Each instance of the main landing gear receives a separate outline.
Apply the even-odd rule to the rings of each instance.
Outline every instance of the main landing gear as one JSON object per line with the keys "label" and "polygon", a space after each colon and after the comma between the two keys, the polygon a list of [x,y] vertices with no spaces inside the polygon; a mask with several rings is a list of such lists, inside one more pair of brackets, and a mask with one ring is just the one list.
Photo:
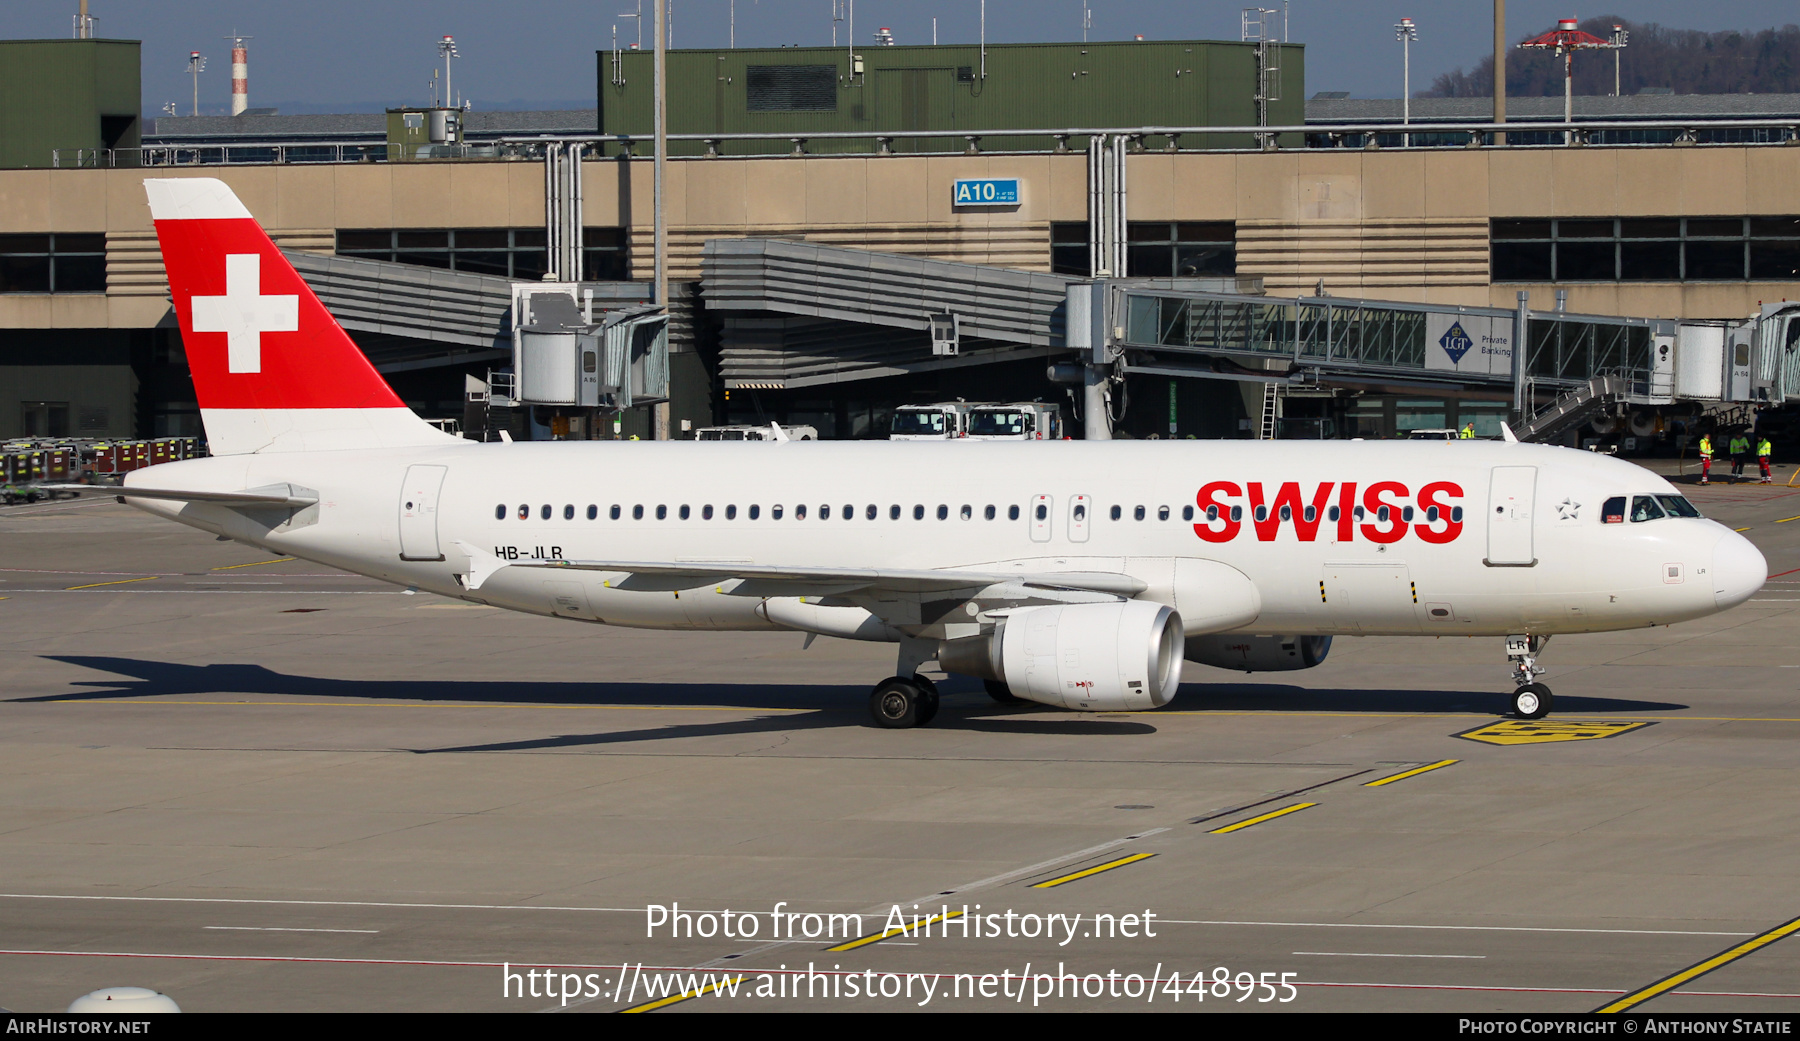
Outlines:
{"label": "main landing gear", "polygon": [[1515,635],[1506,637],[1506,649],[1512,676],[1517,687],[1512,696],[1511,707],[1514,715],[1521,719],[1534,720],[1543,718],[1549,714],[1553,706],[1554,698],[1550,688],[1534,680],[1545,670],[1535,662],[1537,656],[1548,642],[1548,636]]}
{"label": "main landing gear", "polygon": [[927,725],[939,711],[940,697],[935,684],[924,676],[915,674],[909,678],[892,677],[875,686],[870,695],[870,710],[876,725],[884,728],[901,729]]}

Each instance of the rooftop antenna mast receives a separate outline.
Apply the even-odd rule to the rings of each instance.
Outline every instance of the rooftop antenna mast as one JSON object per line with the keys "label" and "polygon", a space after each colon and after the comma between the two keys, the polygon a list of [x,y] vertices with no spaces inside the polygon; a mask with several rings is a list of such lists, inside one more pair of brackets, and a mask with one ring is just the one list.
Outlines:
{"label": "rooftop antenna mast", "polygon": [[79,12],[74,19],[74,37],[78,39],[92,39],[94,35],[96,18],[90,16],[87,0],[80,0]]}
{"label": "rooftop antenna mast", "polygon": [[642,39],[643,17],[642,8],[643,0],[638,0],[636,12],[624,12],[617,15],[618,18],[628,18],[635,19],[637,27],[637,42],[634,49],[642,50]]}
{"label": "rooftop antenna mast", "polygon": [[1082,1],[1082,29],[1083,35],[1082,39],[1085,44],[1088,40],[1088,35],[1092,25],[1092,10],[1086,0]]}
{"label": "rooftop antenna mast", "polygon": [[843,8],[846,0],[831,0],[832,44],[834,48],[838,43],[838,23],[843,20],[844,13]]}

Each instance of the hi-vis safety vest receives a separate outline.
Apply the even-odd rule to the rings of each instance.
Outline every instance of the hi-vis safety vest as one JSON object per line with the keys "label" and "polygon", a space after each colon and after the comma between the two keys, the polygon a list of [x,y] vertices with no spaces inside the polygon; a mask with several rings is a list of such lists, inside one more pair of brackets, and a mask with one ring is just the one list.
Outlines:
{"label": "hi-vis safety vest", "polygon": [[1713,453],[1713,447],[1709,436],[1703,436],[1700,441],[1699,446],[1699,451],[1702,456],[1710,457]]}
{"label": "hi-vis safety vest", "polygon": [[1772,444],[1767,438],[1759,440],[1757,448],[1757,455],[1765,457],[1772,455]]}

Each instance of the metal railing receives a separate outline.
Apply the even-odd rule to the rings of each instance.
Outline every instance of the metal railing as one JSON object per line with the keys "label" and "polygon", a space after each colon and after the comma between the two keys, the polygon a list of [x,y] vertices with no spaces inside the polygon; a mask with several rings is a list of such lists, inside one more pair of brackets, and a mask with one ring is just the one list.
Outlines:
{"label": "metal railing", "polygon": [[[1532,122],[1416,123],[1404,130],[1391,123],[1306,124],[1273,126],[1166,126],[981,130],[670,133],[671,154],[702,158],[831,155],[886,156],[913,154],[1064,154],[1085,151],[1091,139],[1123,135],[1135,153],[1176,153],[1365,149],[1537,148],[1598,147],[1638,148],[1800,145],[1800,116],[1786,118]],[[649,134],[508,135],[475,144],[417,146],[410,155],[392,155],[388,141],[309,142],[305,141],[158,144],[129,148],[54,149],[51,163],[54,168],[96,168],[356,162],[414,160],[538,160],[551,144],[580,145],[583,157],[643,157],[653,138]]]}
{"label": "metal railing", "polygon": [[[1057,154],[1084,151],[1089,140],[1116,135],[1127,137],[1136,153],[1162,153],[1401,148],[1412,150],[1495,147],[1666,147],[1750,144],[1776,146],[1800,145],[1800,115],[1780,118],[1734,119],[1473,122],[1414,124],[1404,129],[1391,122],[1262,126],[1163,126],[986,130],[720,132],[667,134],[672,155],[684,153],[711,159],[731,155],[759,156],[950,154]],[[636,157],[652,140],[651,134],[507,135],[497,139],[504,144],[541,147],[547,143],[588,144],[604,155]],[[942,144],[936,148],[906,151],[906,144]],[[994,142],[1022,142],[1026,147],[991,147]],[[1182,147],[1183,140],[1203,139],[1199,147]],[[754,146],[732,152],[728,142]],[[860,151],[839,146],[859,143],[868,146]],[[1625,135],[1610,141],[1606,135]]]}

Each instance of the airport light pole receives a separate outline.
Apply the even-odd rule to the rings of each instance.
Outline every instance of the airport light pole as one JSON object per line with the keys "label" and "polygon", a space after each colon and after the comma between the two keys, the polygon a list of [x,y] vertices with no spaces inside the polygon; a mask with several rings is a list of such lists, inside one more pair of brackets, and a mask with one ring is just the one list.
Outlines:
{"label": "airport light pole", "polygon": [[449,35],[444,35],[438,44],[438,50],[444,61],[445,69],[445,86],[444,103],[446,107],[455,107],[456,103],[451,87],[451,59],[460,56],[453,37]]}
{"label": "airport light pole", "polygon": [[193,115],[198,117],[198,98],[197,79],[199,74],[205,70],[206,59],[198,50],[190,53],[187,69],[193,81]]}
{"label": "airport light pole", "polygon": [[[655,9],[654,42],[654,110],[653,209],[653,256],[654,302],[668,310],[667,236],[665,200],[665,170],[667,146],[666,49],[666,4],[661,0],[653,0]],[[653,439],[666,441],[669,437],[670,404],[666,400],[653,406]]]}
{"label": "airport light pole", "polygon": [[[1403,46],[1403,126],[1410,124],[1410,44],[1417,39],[1417,27],[1410,17],[1401,19],[1395,26],[1396,38]],[[1403,146],[1410,146],[1410,134],[1403,135]]]}
{"label": "airport light pole", "polygon": [[[1507,49],[1505,41],[1505,0],[1494,0],[1493,53],[1493,122],[1497,125],[1505,123],[1506,114],[1506,61]],[[1505,133],[1496,131],[1492,142],[1496,145],[1504,145]]]}
{"label": "airport light pole", "polygon": [[1615,97],[1621,96],[1621,52],[1628,42],[1629,32],[1621,25],[1614,25],[1609,42],[1615,54],[1615,88],[1613,93]]}

